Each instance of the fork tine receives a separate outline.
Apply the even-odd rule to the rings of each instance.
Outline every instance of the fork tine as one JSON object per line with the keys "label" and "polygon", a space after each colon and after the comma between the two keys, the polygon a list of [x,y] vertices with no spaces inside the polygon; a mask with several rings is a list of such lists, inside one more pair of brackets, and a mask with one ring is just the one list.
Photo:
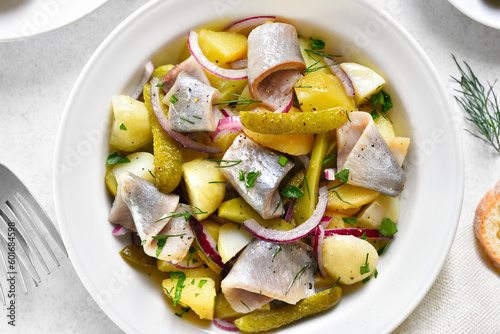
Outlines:
{"label": "fork tine", "polygon": [[38,202],[35,197],[31,194],[27,188],[23,185],[17,194],[16,198],[18,199],[31,217],[35,216],[40,220],[66,257],[68,256],[67,252],[61,237],[60,236],[52,221]]}
{"label": "fork tine", "polygon": [[[0,257],[1,261],[4,265],[3,267],[5,270],[5,278],[7,278],[7,270],[8,272],[6,256],[7,252],[7,246],[4,240],[0,236]],[[4,306],[6,305],[6,301],[2,286],[0,283],[0,298]]]}
{"label": "fork tine", "polygon": [[[0,206],[0,217],[4,221],[3,225],[0,221],[0,234],[7,242],[8,238],[8,230],[7,226],[8,222],[13,222],[18,224],[18,222],[8,207],[2,203]],[[40,278],[35,268],[32,264],[27,251],[23,247],[22,242],[20,242],[21,247],[16,247],[16,257],[23,263],[30,274],[35,280],[35,281],[40,282]],[[20,241],[23,240],[21,235],[16,235],[16,239]]]}
{"label": "fork tine", "polygon": [[[45,240],[38,230],[33,228],[33,223],[31,219],[20,203],[19,207],[14,199],[11,203],[9,200],[6,203],[8,207],[12,210],[15,216],[18,217],[22,230],[18,228],[20,234],[24,237],[34,253],[37,257],[44,268],[47,274],[51,274],[48,267],[35,244],[34,243],[29,233],[26,229],[24,225],[25,223],[33,229],[46,248],[49,247],[48,246]],[[50,253],[53,258],[56,258],[50,249]],[[59,266],[59,262],[55,259],[56,264]]]}

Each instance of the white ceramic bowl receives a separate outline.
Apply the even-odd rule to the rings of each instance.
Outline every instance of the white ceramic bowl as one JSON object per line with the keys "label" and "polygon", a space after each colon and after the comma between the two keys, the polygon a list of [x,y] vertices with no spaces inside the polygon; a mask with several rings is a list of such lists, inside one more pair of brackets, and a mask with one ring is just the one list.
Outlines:
{"label": "white ceramic bowl", "polygon": [[493,28],[500,29],[500,2],[496,0],[448,0],[450,3],[465,15],[478,22]]}
{"label": "white ceramic bowl", "polygon": [[107,218],[111,202],[104,185],[105,159],[109,153],[107,143],[110,120],[110,96],[129,92],[138,80],[144,63],[153,56],[155,61],[175,61],[181,45],[177,43],[166,52],[160,52],[165,46],[186,35],[189,30],[219,20],[224,22],[257,15],[276,15],[296,24],[300,33],[324,39],[328,46],[351,60],[369,64],[382,72],[388,82],[386,89],[390,92],[396,106],[391,116],[400,135],[411,137],[412,143],[405,165],[408,175],[407,185],[402,197],[399,233],[379,262],[378,278],[356,288],[345,289],[345,295],[335,309],[281,329],[281,333],[328,332],[334,328],[337,333],[380,333],[392,331],[412,312],[430,288],[441,269],[454,237],[461,208],[463,189],[463,166],[460,140],[454,128],[453,109],[431,63],[417,44],[392,18],[360,0],[316,0],[305,3],[298,0],[252,1],[230,0],[195,0],[189,1],[174,0],[170,1],[152,1],[128,18],[104,41],[83,70],[68,101],[59,133],[55,165],[55,192],[57,213],[61,231],[73,264],[86,288],[106,314],[127,333],[144,333],[165,330],[184,333],[223,332],[212,325],[201,325],[176,317],[158,285],[153,284],[150,278],[127,264],[118,253],[127,241],[112,236]]}

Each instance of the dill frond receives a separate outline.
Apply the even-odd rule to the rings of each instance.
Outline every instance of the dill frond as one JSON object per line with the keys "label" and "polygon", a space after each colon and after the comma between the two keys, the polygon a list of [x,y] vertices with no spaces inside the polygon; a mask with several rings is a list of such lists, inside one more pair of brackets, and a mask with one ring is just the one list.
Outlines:
{"label": "dill frond", "polygon": [[461,89],[455,89],[456,92],[460,93],[460,96],[455,96],[456,100],[466,113],[465,119],[475,125],[477,129],[477,134],[467,130],[470,134],[478,138],[494,148],[500,154],[500,109],[498,99],[493,89],[496,81],[492,84],[488,82],[486,87],[481,83],[468,64],[464,61],[465,69],[460,66],[453,54],[452,56],[460,72],[461,77],[458,79],[452,76],[451,78],[460,85]]}

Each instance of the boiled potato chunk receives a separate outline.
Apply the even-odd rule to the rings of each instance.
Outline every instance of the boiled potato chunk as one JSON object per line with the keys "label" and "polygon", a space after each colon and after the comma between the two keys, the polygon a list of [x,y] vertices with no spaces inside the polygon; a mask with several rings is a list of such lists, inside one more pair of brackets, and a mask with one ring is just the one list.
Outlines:
{"label": "boiled potato chunk", "polygon": [[253,240],[253,236],[239,225],[228,223],[221,226],[219,231],[218,248],[221,257],[223,262],[225,263],[233,258],[240,251],[248,244]]}
{"label": "boiled potato chunk", "polygon": [[[160,271],[165,272],[183,272],[187,275],[192,278],[198,278],[209,277],[214,280],[216,288],[220,285],[221,278],[220,274],[215,273],[213,270],[204,266],[192,269],[182,269],[175,267],[167,261],[157,259],[157,267]],[[192,258],[195,258],[199,260],[200,259],[196,255]]]}
{"label": "boiled potato chunk", "polygon": [[335,180],[328,182],[328,189],[343,184],[339,187],[331,190],[328,194],[328,199],[327,210],[348,215],[351,215],[355,208],[358,212],[362,206],[374,200],[379,194],[377,191],[348,184],[344,184],[339,180]]}
{"label": "boiled potato chunk", "polygon": [[324,267],[328,275],[335,279],[339,279],[339,283],[350,285],[358,282],[368,277],[375,271],[378,261],[378,255],[376,249],[369,243],[365,240],[351,236],[338,235],[325,238],[323,244],[323,259]]}
{"label": "boiled potato chunk", "polygon": [[243,131],[247,137],[251,138],[256,142],[262,145],[277,151],[295,156],[303,155],[307,154],[312,151],[314,144],[314,134],[302,135],[280,135],[262,134],[248,130],[249,129],[244,129]]}
{"label": "boiled potato chunk", "polygon": [[[215,284],[214,280],[209,277],[193,277],[186,275],[186,278],[184,282],[179,303],[185,307],[189,307],[202,319],[213,320],[214,316],[214,304],[216,295]],[[166,294],[173,299],[175,294],[178,278],[170,279],[172,278],[163,280],[162,285]]]}
{"label": "boiled potato chunk", "polygon": [[154,157],[151,153],[145,152],[138,152],[128,155],[127,157],[130,161],[129,163],[125,163],[116,165],[113,169],[113,173],[117,181],[121,175],[126,172],[129,172],[150,182],[154,183],[155,181],[152,173],[153,173],[155,166],[154,161]]}
{"label": "boiled potato chunk", "polygon": [[[220,171],[216,162],[198,159],[182,164],[182,172],[186,187],[190,203],[192,205],[207,213],[195,215],[198,220],[202,220],[206,218],[217,209],[224,199],[226,186],[226,180]],[[223,183],[210,183],[212,182],[225,182]]]}
{"label": "boiled potato chunk", "polygon": [[410,142],[410,138],[404,137],[396,137],[394,138],[385,138],[387,144],[393,155],[400,166],[402,166],[403,163],[409,148]]}
{"label": "boiled potato chunk", "polygon": [[295,90],[299,102],[300,108],[304,111],[319,111],[339,107],[343,110],[349,112],[357,109],[353,98],[347,96],[345,89],[341,81],[336,76],[319,71],[315,71],[307,74],[297,82]]}
{"label": "boiled potato chunk", "polygon": [[221,31],[218,32],[206,29],[201,29],[198,34],[198,39],[200,47],[206,57],[212,62],[219,64],[225,64],[246,57],[247,47],[247,40],[246,36],[237,33]]}
{"label": "boiled potato chunk", "polygon": [[385,83],[385,80],[377,73],[371,69],[365,66],[355,63],[341,63],[340,66],[350,79],[353,85],[355,92],[355,98],[356,104],[361,104],[366,98],[370,98],[372,94],[376,94]]}
{"label": "boiled potato chunk", "polygon": [[386,195],[380,194],[375,200],[360,211],[358,215],[358,226],[368,228],[376,228],[380,227],[383,218],[388,218],[392,220],[390,221],[397,222],[399,219],[399,205],[400,203],[399,198],[391,197]]}
{"label": "boiled potato chunk", "polygon": [[383,138],[393,138],[395,137],[395,133],[394,128],[392,123],[388,118],[381,116],[373,120],[377,128],[381,134]]}
{"label": "boiled potato chunk", "polygon": [[113,120],[111,128],[111,134],[109,144],[116,149],[127,152],[132,152],[148,144],[152,141],[152,136],[148,111],[143,103],[133,99],[128,96],[116,96],[112,98],[112,106]]}

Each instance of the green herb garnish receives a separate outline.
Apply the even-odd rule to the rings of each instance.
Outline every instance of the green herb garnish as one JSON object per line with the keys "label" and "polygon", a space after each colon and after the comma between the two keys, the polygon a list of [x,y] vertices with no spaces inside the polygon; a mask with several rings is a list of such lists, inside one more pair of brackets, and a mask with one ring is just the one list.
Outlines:
{"label": "green herb garnish", "polygon": [[230,165],[220,166],[213,166],[216,168],[223,168],[232,167],[237,165],[241,163],[243,161],[241,160],[229,160],[211,159],[203,159],[207,161],[220,162],[230,163]]}
{"label": "green herb garnish", "polygon": [[163,87],[164,86],[164,82],[158,82],[156,85],[156,87]]}
{"label": "green herb garnish", "polygon": [[493,89],[496,81],[492,84],[487,82],[488,87],[486,89],[473,72],[469,65],[465,61],[466,70],[462,69],[453,55],[453,58],[460,72],[461,77],[460,80],[453,77],[451,78],[460,85],[461,90],[455,90],[456,92],[461,93],[460,97],[455,96],[456,100],[463,109],[467,113],[466,120],[474,124],[480,134],[476,134],[466,129],[469,133],[492,147],[500,154],[500,108],[497,96]]}
{"label": "green herb garnish", "polygon": [[178,102],[178,98],[173,95],[172,95],[169,100],[172,104],[176,104],[174,103]]}
{"label": "green herb garnish", "polygon": [[324,165],[331,161],[332,160],[337,156],[335,154],[330,157],[324,160],[323,159],[322,165]]}
{"label": "green herb garnish", "polygon": [[257,177],[260,173],[260,171],[251,171],[247,173],[246,178],[246,182],[245,184],[246,188],[252,188],[254,185],[255,181]]}
{"label": "green herb garnish", "polygon": [[349,170],[347,169],[343,169],[343,170],[335,174],[335,177],[342,181],[345,184],[347,184],[349,176]]}
{"label": "green herb garnish", "polygon": [[278,254],[279,253],[282,251],[282,247],[280,246],[278,246],[278,248],[273,255],[272,259],[272,263],[273,262],[275,258]]}
{"label": "green herb garnish", "polygon": [[380,257],[387,249],[390,242],[390,240],[379,250],[377,251],[379,252],[377,252]]}
{"label": "green herb garnish", "polygon": [[369,253],[367,253],[366,257],[365,264],[360,267],[360,274],[362,275],[370,272],[370,270],[368,262]]}
{"label": "green herb garnish", "polygon": [[374,119],[378,118],[381,114],[384,118],[388,119],[386,115],[385,114],[387,111],[393,107],[390,95],[385,92],[382,89],[380,92],[372,95],[371,96],[368,100],[371,104],[372,108],[372,110],[371,114],[373,119]]}
{"label": "green herb garnish", "polygon": [[232,107],[241,106],[242,106],[238,111],[245,109],[245,108],[254,103],[260,103],[263,101],[257,100],[247,99],[241,95],[233,93],[229,93],[229,95],[231,95],[241,98],[237,100],[233,100],[222,102],[216,103],[213,105],[222,105],[226,104]]}
{"label": "green herb garnish", "polygon": [[304,265],[297,273],[288,287],[285,293],[286,296],[292,286],[295,282],[295,281],[301,277],[306,270],[308,266],[309,265]]}
{"label": "green herb garnish", "polygon": [[308,183],[307,176],[308,175],[304,176],[303,184],[305,184],[307,189],[309,200],[311,199],[311,195]]}
{"label": "green herb garnish", "polygon": [[319,39],[315,39],[311,37],[310,38],[310,43],[313,50],[321,50],[325,48],[325,43],[324,41]]}
{"label": "green herb garnish", "polygon": [[175,306],[179,303],[181,296],[182,290],[185,286],[183,284],[186,278],[186,277],[185,273],[181,272],[173,272],[169,274],[172,281],[177,278],[178,279],[175,292],[174,298],[172,299],[173,303],[173,306]]}
{"label": "green herb garnish", "polygon": [[387,218],[383,218],[381,224],[381,226],[379,226],[378,231],[384,236],[392,236],[396,233],[398,232],[397,226],[396,225],[391,219]]}
{"label": "green herb garnish", "polygon": [[239,181],[242,182],[245,180],[245,176],[243,170],[239,169]]}
{"label": "green herb garnish", "polygon": [[155,178],[154,174],[151,172],[152,171],[148,169],[149,174],[154,178]]}
{"label": "green herb garnish", "polygon": [[163,249],[165,245],[168,238],[171,237],[178,237],[183,236],[186,234],[184,233],[185,234],[171,235],[162,235],[152,236],[153,239],[157,239],[157,245],[156,256],[158,257]]}
{"label": "green herb garnish", "polygon": [[338,277],[338,278],[331,289],[330,289],[329,293],[330,295],[333,290],[337,285],[340,279],[340,277]]}
{"label": "green herb garnish", "polygon": [[198,284],[198,288],[202,288],[207,281],[206,279],[202,279]]}
{"label": "green herb garnish", "polygon": [[227,183],[227,181],[210,181],[207,183],[212,184],[216,184],[221,183],[219,184],[226,183]]}
{"label": "green herb garnish", "polygon": [[129,163],[130,161],[129,159],[120,155],[116,152],[114,152],[108,156],[106,163],[106,165],[110,166],[113,165],[125,163]]}
{"label": "green herb garnish", "polygon": [[304,194],[298,187],[294,186],[287,188],[282,190],[281,193],[284,197],[293,198],[299,198],[304,196]]}
{"label": "green herb garnish", "polygon": [[287,164],[288,160],[289,159],[285,156],[281,155],[278,162],[281,166],[285,166]]}
{"label": "green herb garnish", "polygon": [[240,301],[247,309],[251,311],[251,310],[241,299]]}
{"label": "green herb garnish", "polygon": [[190,310],[190,307],[182,307],[181,313],[179,314],[180,313],[175,313],[176,316],[181,317],[187,312]]}
{"label": "green herb garnish", "polygon": [[123,124],[125,123],[121,123],[120,128],[119,126],[120,130],[127,131],[127,129],[125,125]]}
{"label": "green herb garnish", "polygon": [[[342,199],[340,195],[339,195],[337,191],[333,190],[332,191],[337,197],[341,202],[342,200],[342,202],[354,207],[358,207],[357,206],[349,202]],[[330,188],[331,189],[334,187]]]}
{"label": "green herb garnish", "polygon": [[193,124],[195,123],[187,119],[180,117],[180,119],[191,124]]}
{"label": "green herb garnish", "polygon": [[191,216],[199,214],[205,214],[208,212],[205,212],[200,209],[199,208],[192,205],[189,205],[189,207],[195,212],[171,212],[172,215],[167,216],[157,220],[156,223],[165,219],[172,218],[184,217],[187,222]]}
{"label": "green herb garnish", "polygon": [[357,223],[357,219],[356,218],[348,217],[343,217],[342,219],[344,223],[349,224],[355,224]]}

